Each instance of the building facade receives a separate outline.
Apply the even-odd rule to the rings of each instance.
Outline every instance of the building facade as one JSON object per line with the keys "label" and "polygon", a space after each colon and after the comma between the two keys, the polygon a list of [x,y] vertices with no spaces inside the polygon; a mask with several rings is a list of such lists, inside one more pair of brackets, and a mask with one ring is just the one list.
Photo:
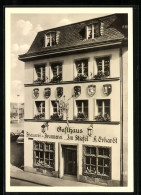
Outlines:
{"label": "building facade", "polygon": [[127,160],[127,90],[123,90],[127,88],[127,69],[128,62],[127,57],[128,51],[127,14],[114,14],[107,16],[93,19],[44,31],[39,32],[36,37],[27,53],[19,56],[19,60],[25,61],[25,117],[24,150],[24,165],[25,171],[35,172],[46,175],[55,177],[64,178],[70,175],[80,181],[101,185],[116,186],[127,185],[127,164],[123,162]]}

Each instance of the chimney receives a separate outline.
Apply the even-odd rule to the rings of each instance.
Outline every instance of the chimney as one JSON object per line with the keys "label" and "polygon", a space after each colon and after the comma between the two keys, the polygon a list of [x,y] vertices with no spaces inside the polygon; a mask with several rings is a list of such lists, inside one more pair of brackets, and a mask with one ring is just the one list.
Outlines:
{"label": "chimney", "polygon": [[101,36],[104,35],[104,24],[105,23],[101,22],[100,29],[100,34]]}

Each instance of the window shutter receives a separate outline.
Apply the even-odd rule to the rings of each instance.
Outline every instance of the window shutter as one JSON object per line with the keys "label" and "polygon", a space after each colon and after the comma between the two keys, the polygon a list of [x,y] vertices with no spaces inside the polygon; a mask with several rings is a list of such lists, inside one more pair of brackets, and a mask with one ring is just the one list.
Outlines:
{"label": "window shutter", "polygon": [[98,107],[97,109],[96,99],[94,99],[94,110],[93,111],[94,119],[95,121],[95,117],[97,116],[97,111]]}
{"label": "window shutter", "polygon": [[88,62],[88,77],[90,80],[93,76],[93,62],[89,61]]}
{"label": "window shutter", "polygon": [[34,81],[37,80],[37,76],[35,67],[34,65],[33,72],[33,79]]}
{"label": "window shutter", "polygon": [[36,114],[36,105],[34,100],[33,103],[33,118]]}
{"label": "window shutter", "polygon": [[85,29],[85,38],[88,39],[88,26],[86,26]]}
{"label": "window shutter", "polygon": [[44,34],[43,45],[45,47],[47,47],[47,36],[48,35]]}
{"label": "window shutter", "polygon": [[75,99],[73,99],[73,117],[76,117],[77,115],[77,108]]}
{"label": "window shutter", "polygon": [[105,23],[101,22],[100,27],[100,34],[101,36],[104,35],[104,24]]}
{"label": "window shutter", "polygon": [[100,33],[99,30],[100,32],[99,23],[96,23],[94,26],[96,34],[95,37],[99,37]]}
{"label": "window shutter", "polygon": [[97,68],[96,58],[93,63],[93,76],[96,75],[97,75],[97,71],[98,73]]}
{"label": "window shutter", "polygon": [[53,116],[53,108],[51,100],[50,99],[49,110],[50,110],[49,117],[49,119],[52,114]]}
{"label": "window shutter", "polygon": [[73,67],[73,77],[74,79],[77,75],[77,72],[76,65],[74,62]]}
{"label": "window shutter", "polygon": [[56,44],[60,44],[59,43],[60,32],[58,30],[56,33]]}
{"label": "window shutter", "polygon": [[49,73],[50,77],[51,78],[49,78],[51,82],[52,77],[53,79],[53,74],[52,69],[50,64],[49,71],[50,75]]}

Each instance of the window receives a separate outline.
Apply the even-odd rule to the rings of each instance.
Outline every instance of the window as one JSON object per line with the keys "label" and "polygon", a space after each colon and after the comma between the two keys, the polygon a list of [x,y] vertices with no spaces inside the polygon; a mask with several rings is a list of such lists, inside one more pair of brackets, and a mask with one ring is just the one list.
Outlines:
{"label": "window", "polygon": [[35,101],[35,114],[34,118],[37,119],[44,119],[45,117],[45,101]]}
{"label": "window", "polygon": [[76,100],[77,114],[77,118],[80,119],[78,118],[83,119],[87,119],[88,117],[88,100]]}
{"label": "window", "polygon": [[59,110],[59,101],[51,101],[53,109],[53,114],[57,114]]}
{"label": "window", "polygon": [[62,63],[53,63],[52,65],[51,63],[52,74],[53,72],[53,77],[52,81],[61,81],[62,79]]}
{"label": "window", "polygon": [[111,148],[107,147],[102,147],[88,146],[84,146],[84,159],[83,164],[84,162],[83,173],[85,175],[92,175],[92,174],[96,177],[106,177],[110,179],[111,175]]}
{"label": "window", "polygon": [[62,120],[63,118],[63,112],[62,107],[59,106],[59,101],[51,101],[52,107],[52,112],[51,119],[54,120]]}
{"label": "window", "polygon": [[109,99],[106,99],[102,100],[96,100],[97,110],[98,117],[97,115],[95,119],[98,120],[99,120],[103,121],[101,120],[108,121],[110,120],[110,100]]}
{"label": "window", "polygon": [[75,61],[77,73],[77,76],[85,76],[87,79],[88,73],[88,59],[82,59],[84,60],[79,60]]}
{"label": "window", "polygon": [[105,75],[106,76],[110,76],[110,57],[106,57],[102,58],[97,58],[96,61],[97,65],[98,73],[101,73]]}
{"label": "window", "polygon": [[100,32],[99,28],[99,24],[97,23],[93,24],[91,24],[87,26],[87,39],[93,39],[97,37],[99,37]]}
{"label": "window", "polygon": [[43,142],[35,141],[34,142],[34,167],[39,167],[54,168],[54,163],[55,165],[54,160],[55,160],[54,157],[54,143]]}
{"label": "window", "polygon": [[45,47],[56,45],[56,32],[50,32],[52,33],[48,33],[45,37]]}
{"label": "window", "polygon": [[44,64],[42,65],[35,65],[35,66],[36,80],[33,82],[42,82],[43,81],[44,83],[45,79],[45,65]]}

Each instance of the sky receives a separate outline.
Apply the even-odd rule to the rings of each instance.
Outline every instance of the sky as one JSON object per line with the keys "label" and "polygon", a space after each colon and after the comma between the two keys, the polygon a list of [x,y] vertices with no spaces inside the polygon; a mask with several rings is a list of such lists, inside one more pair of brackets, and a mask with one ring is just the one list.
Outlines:
{"label": "sky", "polygon": [[65,25],[82,21],[107,15],[110,15],[108,14],[77,14],[22,14],[16,13],[18,14],[11,14],[11,67],[11,102],[24,102],[24,62],[19,61],[18,59],[18,55],[26,53],[30,47],[35,37],[39,31],[45,30],[56,27]]}

